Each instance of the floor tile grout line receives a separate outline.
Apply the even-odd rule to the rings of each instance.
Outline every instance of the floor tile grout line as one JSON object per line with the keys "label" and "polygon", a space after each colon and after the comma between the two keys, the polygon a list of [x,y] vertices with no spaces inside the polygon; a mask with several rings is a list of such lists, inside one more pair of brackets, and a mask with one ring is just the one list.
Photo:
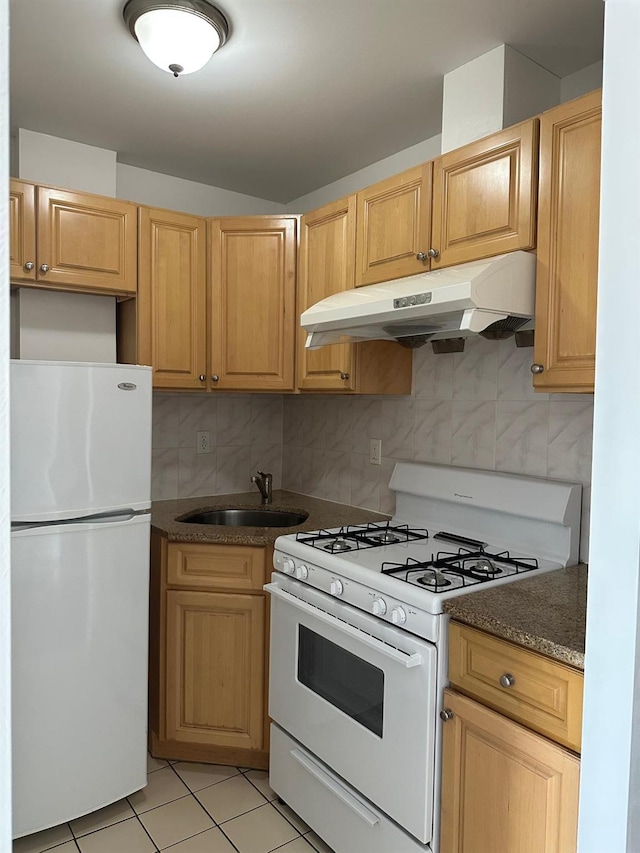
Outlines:
{"label": "floor tile grout line", "polygon": [[132,808],[132,814],[124,818],[118,819],[102,827],[80,834],[76,835],[72,827],[70,827],[73,840],[77,842],[80,839],[96,833],[103,830],[124,822],[136,816],[135,812]]}
{"label": "floor tile grout line", "polygon": [[136,819],[151,842],[153,846],[155,853],[159,853],[159,848],[156,844],[154,840],[140,819],[140,818],[136,813]]}

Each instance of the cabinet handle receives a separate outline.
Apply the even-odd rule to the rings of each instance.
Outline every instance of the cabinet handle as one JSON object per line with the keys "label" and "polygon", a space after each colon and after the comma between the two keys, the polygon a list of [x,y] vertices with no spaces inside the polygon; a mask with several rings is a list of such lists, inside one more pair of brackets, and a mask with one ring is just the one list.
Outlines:
{"label": "cabinet handle", "polygon": [[427,260],[427,254],[423,252],[419,252],[418,254],[417,252],[416,258],[417,260],[423,262]]}
{"label": "cabinet handle", "polygon": [[214,382],[218,382],[220,377],[216,374],[214,374],[211,376],[211,380]]}
{"label": "cabinet handle", "polygon": [[444,722],[448,722],[454,718],[454,712],[450,709],[446,708],[441,710],[439,715],[441,720]]}
{"label": "cabinet handle", "polygon": [[432,259],[436,259],[438,258],[440,254],[439,250],[438,250],[434,248],[430,248],[427,253],[428,257]]}
{"label": "cabinet handle", "polygon": [[50,269],[49,265],[45,264],[42,264],[40,267],[40,272],[45,273],[47,273]]}
{"label": "cabinet handle", "polygon": [[499,681],[500,685],[504,688],[509,688],[514,685],[516,680],[514,676],[508,673],[504,673],[506,674],[501,675]]}
{"label": "cabinet handle", "polygon": [[350,374],[345,372],[341,372],[340,375],[341,380],[347,380],[350,378]]}
{"label": "cabinet handle", "polygon": [[26,262],[23,268],[27,271],[31,271],[34,269],[35,265],[33,262]]}
{"label": "cabinet handle", "polygon": [[198,378],[199,378],[199,381],[203,382],[206,380],[206,376],[204,374],[200,374]]}
{"label": "cabinet handle", "polygon": [[535,363],[531,365],[530,369],[532,374],[541,374],[544,372],[544,368],[543,364]]}

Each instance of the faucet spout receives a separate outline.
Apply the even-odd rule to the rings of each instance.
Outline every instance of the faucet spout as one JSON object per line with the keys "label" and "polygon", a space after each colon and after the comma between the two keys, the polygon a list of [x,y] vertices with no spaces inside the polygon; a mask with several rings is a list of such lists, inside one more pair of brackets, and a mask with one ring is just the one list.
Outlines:
{"label": "faucet spout", "polygon": [[272,481],[273,477],[271,473],[267,473],[259,471],[251,477],[251,481],[257,486],[261,494],[261,504],[266,505],[272,503]]}

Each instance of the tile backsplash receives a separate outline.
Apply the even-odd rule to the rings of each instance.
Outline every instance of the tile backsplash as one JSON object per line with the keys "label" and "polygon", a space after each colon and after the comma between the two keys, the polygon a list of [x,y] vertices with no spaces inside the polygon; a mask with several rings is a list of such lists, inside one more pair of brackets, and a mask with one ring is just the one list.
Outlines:
{"label": "tile backsplash", "polygon": [[[280,488],[282,475],[282,436],[283,404],[281,395],[211,395],[163,394],[155,391],[153,401],[152,474],[152,500],[244,492],[255,488],[250,481],[251,474],[260,469],[274,474],[274,488]],[[196,453],[196,435],[197,431],[210,431],[210,453],[200,454]]]}
{"label": "tile backsplash", "polygon": [[[414,351],[413,395],[400,397],[356,397],[333,395],[217,395],[154,394],[153,471],[152,497],[157,499],[250,491],[250,475],[259,468],[274,473],[274,485],[318,497],[390,513],[394,512],[394,496],[387,486],[394,466],[401,459],[498,470],[583,483],[583,511],[582,558],[587,557],[592,445],[593,395],[534,394],[531,378],[532,348],[516,348],[513,338],[497,342],[475,337],[467,339],[463,353],[434,355],[429,345]],[[196,454],[196,431],[207,430],[211,432],[211,454]],[[369,463],[369,439],[382,440],[382,465]]]}

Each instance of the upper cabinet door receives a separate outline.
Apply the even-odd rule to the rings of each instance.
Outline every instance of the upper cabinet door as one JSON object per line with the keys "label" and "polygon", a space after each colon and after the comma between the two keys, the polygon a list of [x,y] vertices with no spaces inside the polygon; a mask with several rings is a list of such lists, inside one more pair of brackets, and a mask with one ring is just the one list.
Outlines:
{"label": "upper cabinet door", "polygon": [[57,285],[116,294],[135,294],[137,282],[137,205],[90,194],[37,187],[38,221],[38,280],[43,285]]}
{"label": "upper cabinet door", "polygon": [[[306,309],[332,294],[353,288],[354,280],[356,209],[356,195],[328,204],[317,210],[303,216],[301,223],[298,292],[298,316]],[[304,349],[307,333],[298,323],[298,388],[306,390],[337,391],[355,390],[354,344],[336,344],[313,350]]]}
{"label": "upper cabinet door", "polygon": [[242,390],[293,390],[294,382],[296,251],[296,221],[294,217],[261,216],[217,219],[210,221],[211,253],[211,364],[212,388]]}
{"label": "upper cabinet door", "polygon": [[11,178],[10,185],[10,201],[9,206],[10,228],[10,280],[17,280],[36,281],[36,236],[35,213],[35,188],[33,184],[17,180]]}
{"label": "upper cabinet door", "polygon": [[538,119],[532,119],[448,153],[434,161],[432,247],[439,254],[430,262],[433,269],[471,261],[519,249],[529,249],[535,247],[535,226],[538,143]]}
{"label": "upper cabinet door", "polygon": [[206,303],[206,220],[196,217],[164,210],[140,208],[139,237],[140,277],[138,299],[138,361],[153,366],[153,386],[160,388],[205,390],[207,386],[206,335],[207,324]]}
{"label": "upper cabinet door", "polygon": [[540,178],[534,361],[543,371],[534,375],[534,388],[545,391],[588,392],[594,389],[599,223],[601,136],[601,95],[598,91],[555,108],[541,115]]}
{"label": "upper cabinet door", "polygon": [[409,170],[365,189],[357,194],[357,222],[355,286],[366,285],[427,271],[429,267],[427,256],[430,245],[431,221],[431,190],[432,164],[428,163]]}

